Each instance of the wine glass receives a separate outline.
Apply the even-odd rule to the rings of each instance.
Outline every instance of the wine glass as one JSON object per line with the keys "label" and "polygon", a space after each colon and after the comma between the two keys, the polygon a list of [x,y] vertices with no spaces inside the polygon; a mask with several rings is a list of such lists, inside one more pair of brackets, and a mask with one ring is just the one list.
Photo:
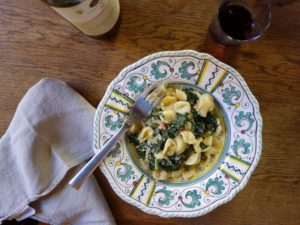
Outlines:
{"label": "wine glass", "polygon": [[271,4],[265,1],[251,0],[222,0],[219,8],[210,26],[210,31],[214,39],[219,43],[225,45],[235,45],[258,39],[269,26],[271,21]]}

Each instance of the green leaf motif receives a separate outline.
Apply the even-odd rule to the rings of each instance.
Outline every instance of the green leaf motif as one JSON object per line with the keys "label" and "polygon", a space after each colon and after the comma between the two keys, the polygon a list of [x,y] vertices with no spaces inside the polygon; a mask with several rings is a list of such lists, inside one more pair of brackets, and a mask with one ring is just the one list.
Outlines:
{"label": "green leaf motif", "polygon": [[164,187],[162,187],[164,188],[157,191],[156,190],[156,194],[159,193],[163,193],[164,195],[158,199],[158,201],[159,205],[163,206],[164,205],[168,205],[166,206],[170,205],[170,203],[174,198],[173,194],[172,196],[172,191],[166,189],[168,188]]}
{"label": "green leaf motif", "polygon": [[[127,87],[129,90],[135,92],[133,93],[138,93],[138,92],[142,93],[145,89],[147,85],[146,79],[145,81],[143,78],[136,76],[132,76],[131,78],[130,76],[128,83],[127,82]],[[141,82],[138,81],[143,81]]]}
{"label": "green leaf motif", "polygon": [[252,114],[249,112],[246,113],[242,111],[240,111],[238,115],[235,116],[235,125],[236,123],[237,127],[241,127],[243,126],[242,123],[243,121],[247,121],[248,122],[248,126],[246,130],[247,131],[251,129],[253,125],[254,121],[254,118],[252,118]]}
{"label": "green leaf motif", "polygon": [[121,181],[123,181],[130,180],[132,176],[134,173],[132,169],[132,166],[126,163],[121,162],[121,163],[119,164],[123,166],[123,170],[122,168],[118,168],[117,171],[117,177],[121,179]]}
{"label": "green leaf motif", "polygon": [[217,177],[213,178],[215,179],[210,178],[207,183],[206,185],[206,189],[208,192],[210,188],[213,187],[213,190],[212,188],[211,193],[217,195],[221,195],[223,190],[225,190],[225,187],[224,182]]}
{"label": "green leaf motif", "polygon": [[120,143],[118,141],[115,146],[108,155],[108,156],[112,156],[114,158],[121,153],[120,147],[121,147]]}
{"label": "green leaf motif", "polygon": [[165,68],[162,73],[161,71],[160,73],[160,67],[164,65],[165,66],[169,67],[170,69],[170,65],[166,62],[162,61],[157,61],[156,65],[154,62],[151,66],[152,67],[151,74],[152,75],[156,78],[154,79],[158,79],[165,78],[167,75],[167,71]]}
{"label": "green leaf motif", "polygon": [[236,105],[232,102],[233,100],[238,101],[238,100],[241,96],[241,92],[240,91],[235,89],[235,87],[230,87],[232,88],[225,88],[225,89],[224,93],[225,92],[222,96],[223,96],[223,102],[231,106],[232,106]]}
{"label": "green leaf motif", "polygon": [[188,199],[192,199],[189,203],[183,202],[183,201],[182,199],[182,203],[185,207],[190,208],[195,208],[196,206],[200,206],[200,204],[201,204],[199,200],[201,199],[201,197],[200,193],[198,194],[196,190],[192,190],[194,191],[189,191],[185,194],[185,198]]}
{"label": "green leaf motif", "polygon": [[236,156],[239,156],[238,150],[241,148],[242,148],[242,154],[249,154],[250,152],[250,143],[245,142],[245,140],[243,138],[238,141],[236,139],[231,147],[233,150]]}
{"label": "green leaf motif", "polygon": [[115,131],[120,128],[121,128],[124,121],[119,115],[116,121],[114,121],[112,120],[113,116],[111,115],[107,115],[109,116],[106,116],[104,120],[105,120],[105,127],[109,128],[113,131]]}
{"label": "green leaf motif", "polygon": [[190,66],[193,69],[195,69],[195,65],[194,62],[188,62],[184,61],[181,63],[181,67],[179,69],[179,73],[181,74],[181,78],[188,79],[189,81],[192,77],[193,76],[197,75],[195,74],[197,73],[193,74],[189,73],[188,70]]}

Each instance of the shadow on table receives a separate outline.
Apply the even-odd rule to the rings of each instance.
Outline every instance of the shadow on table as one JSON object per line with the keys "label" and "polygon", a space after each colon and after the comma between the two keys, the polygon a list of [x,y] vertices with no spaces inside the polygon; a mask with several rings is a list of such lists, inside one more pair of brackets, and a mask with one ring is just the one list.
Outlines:
{"label": "shadow on table", "polygon": [[229,65],[235,64],[234,63],[240,49],[240,47],[239,45],[235,46],[227,46],[217,43],[213,38],[209,30],[208,30],[206,34],[206,36],[202,44],[201,43],[197,49],[197,51],[210,54],[219,60]]}
{"label": "shadow on table", "polygon": [[6,221],[3,222],[3,225],[38,225],[39,223],[38,221],[31,219],[25,219],[25,220],[18,222],[16,220]]}

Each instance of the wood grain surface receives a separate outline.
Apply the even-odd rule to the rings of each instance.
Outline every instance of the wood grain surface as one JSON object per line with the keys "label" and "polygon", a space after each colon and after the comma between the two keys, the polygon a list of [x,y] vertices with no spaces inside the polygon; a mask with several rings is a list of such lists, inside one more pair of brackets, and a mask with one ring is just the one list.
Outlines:
{"label": "wood grain surface", "polygon": [[210,53],[237,69],[242,75],[260,104],[264,124],[263,131],[263,152],[258,166],[245,189],[238,194],[232,201],[201,217],[189,219],[172,218],[167,219],[149,215],[126,203],[115,194],[101,172],[97,171],[96,175],[118,225],[171,225],[188,224],[192,225],[231,224],[276,224],[295,225],[300,223],[300,97],[300,1],[286,1],[286,4],[279,3],[272,10],[273,16],[271,26],[260,40],[237,47],[223,48],[212,41],[208,33],[208,27],[218,6],[216,0],[129,0],[121,0],[122,20],[120,30],[114,37],[104,40],[96,40],[85,36],[64,20],[40,0],[12,0],[0,2],[0,135],[4,133],[12,118],[18,103],[29,88],[43,77],[48,77],[62,79],[84,96],[93,106],[97,106],[109,84],[122,68],[149,54],[159,51],[170,50],[191,49]]}

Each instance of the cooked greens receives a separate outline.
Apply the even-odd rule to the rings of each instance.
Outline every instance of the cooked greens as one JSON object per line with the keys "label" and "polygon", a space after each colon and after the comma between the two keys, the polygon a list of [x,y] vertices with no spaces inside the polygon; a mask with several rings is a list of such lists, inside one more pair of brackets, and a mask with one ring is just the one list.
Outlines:
{"label": "cooked greens", "polygon": [[177,113],[177,115],[176,120],[173,121],[169,124],[168,124],[166,132],[167,132],[167,137],[169,138],[173,138],[179,133],[180,129],[181,128],[185,125],[188,120],[187,115],[187,114],[182,115],[182,114]]}
{"label": "cooked greens", "polygon": [[[128,141],[135,146],[138,156],[155,179],[166,179],[171,176],[177,177],[182,175],[184,180],[193,175],[194,167],[201,161],[208,162],[210,155],[209,151],[212,145],[212,134],[216,135],[217,128],[221,125],[213,109],[209,109],[203,114],[199,113],[199,103],[201,95],[196,93],[194,89],[190,88],[185,88],[181,90],[169,90],[169,98],[163,99],[161,104],[143,121],[141,129],[131,133],[127,133]],[[186,107],[185,111],[178,107],[176,109],[176,100],[174,103],[174,96],[176,96],[178,103],[182,104],[183,100]],[[213,101],[211,97],[206,94],[203,101]],[[172,120],[166,120],[165,115],[173,115]],[[141,139],[140,136],[145,136],[147,128],[147,137]],[[206,105],[214,105],[210,102]],[[207,165],[203,162],[202,166]],[[204,144],[202,140],[206,140]],[[200,115],[206,115],[205,117]],[[174,174],[170,172],[175,172]]]}
{"label": "cooked greens", "polygon": [[198,96],[192,91],[194,90],[190,88],[186,88],[182,90],[186,93],[187,97],[187,102],[189,102],[191,106],[193,106],[197,103],[198,99]]}

